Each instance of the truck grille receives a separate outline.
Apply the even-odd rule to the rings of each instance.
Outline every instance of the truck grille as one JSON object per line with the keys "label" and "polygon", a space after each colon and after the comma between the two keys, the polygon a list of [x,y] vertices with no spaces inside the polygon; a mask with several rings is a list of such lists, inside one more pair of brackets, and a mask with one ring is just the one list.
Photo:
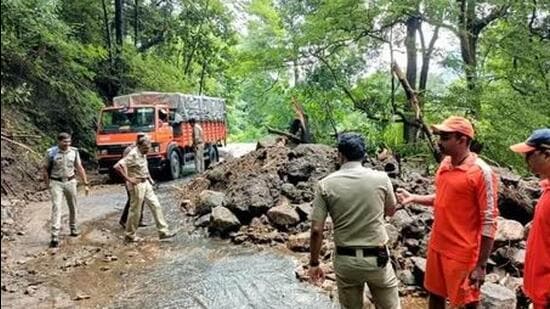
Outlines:
{"label": "truck grille", "polygon": [[99,151],[106,150],[108,155],[122,155],[127,145],[109,145],[107,146],[102,146],[98,147],[98,149]]}

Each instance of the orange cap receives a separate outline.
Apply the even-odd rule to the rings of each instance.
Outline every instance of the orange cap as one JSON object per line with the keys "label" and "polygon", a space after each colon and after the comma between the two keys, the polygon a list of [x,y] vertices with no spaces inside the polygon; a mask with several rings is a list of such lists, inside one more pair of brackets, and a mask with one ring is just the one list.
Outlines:
{"label": "orange cap", "polygon": [[467,136],[473,139],[474,137],[474,130],[471,123],[468,119],[462,117],[456,116],[451,116],[445,120],[440,124],[432,125],[432,129],[436,132],[457,132]]}

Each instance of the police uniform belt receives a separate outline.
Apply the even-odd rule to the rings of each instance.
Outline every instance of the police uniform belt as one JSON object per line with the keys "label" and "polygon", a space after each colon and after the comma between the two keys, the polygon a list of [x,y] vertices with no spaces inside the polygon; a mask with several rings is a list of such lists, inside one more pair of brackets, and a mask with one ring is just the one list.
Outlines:
{"label": "police uniform belt", "polygon": [[51,181],[52,180],[63,182],[71,181],[71,180],[75,179],[75,175],[68,177],[50,177]]}
{"label": "police uniform belt", "polygon": [[358,256],[357,251],[362,251],[364,257],[369,256],[377,256],[382,252],[388,252],[385,250],[387,250],[385,246],[373,247],[342,247],[338,246],[336,249],[336,253],[339,255],[354,256]]}

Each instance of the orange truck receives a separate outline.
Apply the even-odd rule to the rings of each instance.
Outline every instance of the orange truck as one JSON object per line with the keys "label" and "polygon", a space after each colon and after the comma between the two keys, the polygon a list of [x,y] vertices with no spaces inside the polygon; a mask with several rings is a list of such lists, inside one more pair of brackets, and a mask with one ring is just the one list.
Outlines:
{"label": "orange truck", "polygon": [[194,152],[192,148],[192,128],[188,121],[193,118],[203,129],[205,148],[204,158],[206,167],[219,160],[218,147],[225,145],[227,134],[225,99],[190,95],[178,93],[140,92],[113,98],[113,106],[103,108],[100,113],[96,135],[97,157],[99,164],[99,172],[103,174],[108,173],[112,179],[119,179],[112,167],[116,162],[121,159],[124,149],[135,142],[138,133],[142,132],[148,135],[153,143],[148,156],[149,169],[153,176],[171,179],[179,178],[184,167],[194,164]]}

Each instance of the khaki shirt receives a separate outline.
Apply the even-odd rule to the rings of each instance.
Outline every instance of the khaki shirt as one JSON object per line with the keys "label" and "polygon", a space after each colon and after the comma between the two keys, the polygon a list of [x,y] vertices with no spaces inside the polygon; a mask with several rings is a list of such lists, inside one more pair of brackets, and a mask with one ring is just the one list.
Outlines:
{"label": "khaki shirt", "polygon": [[132,149],[136,148],[137,145],[135,144],[136,143],[132,144],[126,147],[123,152],[122,157],[123,157],[127,156]]}
{"label": "khaki shirt", "polygon": [[129,151],[129,153],[118,162],[126,167],[128,177],[137,178],[149,178],[150,176],[148,166],[147,156],[141,153],[138,147],[135,147]]}
{"label": "khaki shirt", "polygon": [[395,207],[396,201],[391,182],[386,173],[363,167],[360,162],[347,162],[337,171],[320,180],[314,197],[312,220],[321,222],[325,220],[328,213],[332,217],[334,229],[334,239],[336,246],[351,247],[379,246],[387,244],[388,236],[385,228],[384,213],[386,209]]}
{"label": "khaki shirt", "polygon": [[44,161],[46,168],[49,166],[52,154],[53,157],[50,177],[57,178],[67,178],[75,176],[75,167],[79,164],[81,164],[79,153],[77,148],[73,147],[69,147],[65,152],[56,147],[48,149]]}
{"label": "khaki shirt", "polygon": [[203,130],[201,126],[198,124],[196,122],[193,128],[193,137],[192,135],[193,141],[193,145],[196,145],[204,143],[203,136]]}

